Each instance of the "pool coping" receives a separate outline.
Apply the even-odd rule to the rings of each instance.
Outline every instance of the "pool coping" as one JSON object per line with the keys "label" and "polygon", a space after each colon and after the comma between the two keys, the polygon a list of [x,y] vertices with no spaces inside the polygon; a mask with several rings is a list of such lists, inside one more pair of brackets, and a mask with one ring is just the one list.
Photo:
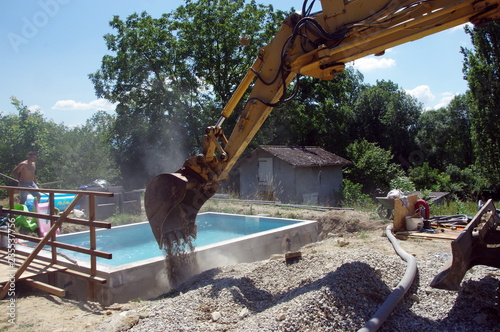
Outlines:
{"label": "pool coping", "polygon": [[[303,220],[284,218],[272,218],[265,216],[206,212],[215,214],[241,216],[253,218],[293,220],[297,223],[265,231],[215,243],[195,248],[191,255],[195,266],[190,274],[185,276],[174,284],[167,274],[167,267],[164,255],[124,264],[119,266],[106,266],[98,263],[97,270],[97,275],[107,280],[106,284],[98,285],[98,301],[105,306],[114,303],[122,303],[137,299],[145,300],[157,297],[170,291],[180,282],[184,281],[191,276],[209,269],[241,263],[248,263],[260,260],[267,259],[274,254],[283,254],[290,251],[295,251],[307,244],[318,241],[318,222],[313,220]],[[58,282],[62,285],[71,285],[66,287],[69,297],[79,299],[86,298],[86,284],[72,276],[61,274],[63,278],[58,278]],[[90,262],[78,261],[78,265],[58,257],[58,264],[86,273],[90,270]],[[139,224],[135,223],[116,227],[125,227]],[[44,253],[44,257],[50,257],[50,253]],[[85,233],[89,231],[84,231],[70,234]]]}

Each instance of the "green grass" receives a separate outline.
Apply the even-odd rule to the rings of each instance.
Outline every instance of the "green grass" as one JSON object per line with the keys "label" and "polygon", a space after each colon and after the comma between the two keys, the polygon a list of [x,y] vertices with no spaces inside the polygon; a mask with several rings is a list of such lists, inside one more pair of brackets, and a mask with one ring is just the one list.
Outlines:
{"label": "green grass", "polygon": [[366,231],[360,231],[359,234],[359,238],[362,239],[368,239],[369,237],[366,233]]}
{"label": "green grass", "polygon": [[[430,204],[430,212],[431,216],[455,215],[460,214],[464,214],[472,218],[478,211],[477,202],[471,201],[449,200],[451,201],[441,203],[440,205]],[[351,206],[344,206],[347,207],[352,208],[358,211],[373,213],[376,213],[377,208],[381,205],[375,202],[366,202],[355,204]],[[500,205],[500,203],[494,203],[496,207]]]}
{"label": "green grass", "polygon": [[454,201],[446,202],[438,206],[432,205],[430,207],[431,216],[452,215],[460,214],[464,214],[472,218],[478,211],[477,202],[464,202],[456,200]]}
{"label": "green grass", "polygon": [[140,214],[134,214],[116,213],[110,217],[105,220],[105,221],[110,223],[114,226],[123,225],[142,222],[147,220],[145,216]]}

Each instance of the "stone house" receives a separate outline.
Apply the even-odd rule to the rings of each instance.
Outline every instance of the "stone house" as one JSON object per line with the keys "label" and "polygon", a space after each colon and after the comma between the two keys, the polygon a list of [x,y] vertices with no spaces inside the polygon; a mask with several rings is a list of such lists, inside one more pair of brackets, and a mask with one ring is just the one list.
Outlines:
{"label": "stone house", "polygon": [[255,199],[277,201],[284,203],[333,206],[337,205],[341,199],[343,169],[353,163],[319,147],[312,146],[300,147],[278,146],[261,146],[248,155],[243,157],[236,163],[230,176],[230,182],[234,190],[238,192],[241,199]]}

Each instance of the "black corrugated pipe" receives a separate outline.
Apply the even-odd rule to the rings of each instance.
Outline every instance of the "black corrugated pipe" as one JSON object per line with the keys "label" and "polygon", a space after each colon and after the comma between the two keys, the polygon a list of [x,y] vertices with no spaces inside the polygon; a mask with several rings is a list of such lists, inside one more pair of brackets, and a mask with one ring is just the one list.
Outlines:
{"label": "black corrugated pipe", "polygon": [[412,284],[417,272],[417,265],[415,257],[409,254],[402,249],[397,240],[392,233],[393,224],[386,226],[386,235],[391,242],[395,250],[401,258],[407,262],[407,266],[405,274],[397,286],[386,299],[369,321],[367,321],[363,328],[359,329],[358,332],[370,332],[377,331],[394,309],[398,302],[401,300]]}

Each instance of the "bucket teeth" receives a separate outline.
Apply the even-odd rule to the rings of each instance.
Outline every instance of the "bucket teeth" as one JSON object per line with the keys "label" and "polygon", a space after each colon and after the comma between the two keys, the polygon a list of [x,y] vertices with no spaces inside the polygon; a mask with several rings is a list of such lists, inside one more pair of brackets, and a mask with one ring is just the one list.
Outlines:
{"label": "bucket teeth", "polygon": [[175,235],[177,239],[177,244],[180,245],[182,241],[183,242],[187,242],[185,238],[185,237],[184,233],[180,231],[177,231],[176,230]]}
{"label": "bucket teeth", "polygon": [[167,235],[167,240],[169,247],[173,247],[172,246],[174,242],[178,244],[178,240],[175,235],[174,233],[170,232]]}

